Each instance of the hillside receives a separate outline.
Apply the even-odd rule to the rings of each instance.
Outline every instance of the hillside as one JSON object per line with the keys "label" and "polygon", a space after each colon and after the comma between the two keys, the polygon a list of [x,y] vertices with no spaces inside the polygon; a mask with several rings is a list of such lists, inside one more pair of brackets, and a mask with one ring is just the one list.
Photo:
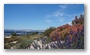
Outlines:
{"label": "hillside", "polygon": [[74,34],[78,32],[79,30],[81,32],[84,26],[84,16],[82,14],[78,19],[77,15],[73,21],[72,20],[72,25],[67,24],[62,26],[57,27],[55,30],[50,33],[50,36],[51,38],[54,37],[54,39],[57,34],[60,39],[62,38],[60,37],[64,38],[68,35],[70,35],[72,31],[73,35]]}

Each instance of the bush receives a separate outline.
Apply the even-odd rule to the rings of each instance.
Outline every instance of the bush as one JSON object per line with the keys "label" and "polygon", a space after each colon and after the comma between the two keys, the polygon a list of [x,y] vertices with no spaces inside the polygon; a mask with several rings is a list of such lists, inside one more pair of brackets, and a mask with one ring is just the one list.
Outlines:
{"label": "bush", "polygon": [[34,35],[38,34],[38,32],[33,32],[32,35]]}
{"label": "bush", "polygon": [[50,36],[49,35],[53,30],[55,30],[55,27],[51,27],[47,29],[46,29],[44,33],[42,33],[46,36]]}
{"label": "bush", "polygon": [[24,49],[28,47],[29,47],[32,42],[32,40],[27,39],[25,40],[20,41],[22,42],[17,43],[17,48],[20,49]]}
{"label": "bush", "polygon": [[18,35],[14,32],[12,32],[11,34],[12,36],[16,36]]}
{"label": "bush", "polygon": [[10,49],[11,47],[9,43],[5,43],[4,45],[4,49]]}

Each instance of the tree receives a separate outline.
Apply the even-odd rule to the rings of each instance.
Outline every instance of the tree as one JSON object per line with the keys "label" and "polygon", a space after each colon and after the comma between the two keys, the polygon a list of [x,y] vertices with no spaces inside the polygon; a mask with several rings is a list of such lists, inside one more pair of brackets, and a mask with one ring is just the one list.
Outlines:
{"label": "tree", "polygon": [[80,17],[78,19],[76,15],[75,19],[72,21],[72,25],[80,24],[84,24],[84,15],[80,15]]}
{"label": "tree", "polygon": [[16,36],[18,35],[14,32],[12,32],[11,34],[12,36]]}
{"label": "tree", "polygon": [[55,30],[55,27],[51,27],[47,29],[46,29],[43,34],[46,36],[50,36],[49,35],[53,30]]}
{"label": "tree", "polygon": [[36,32],[33,32],[30,34],[34,35],[38,34],[37,30]]}
{"label": "tree", "polygon": [[35,32],[35,34],[38,34],[38,32]]}

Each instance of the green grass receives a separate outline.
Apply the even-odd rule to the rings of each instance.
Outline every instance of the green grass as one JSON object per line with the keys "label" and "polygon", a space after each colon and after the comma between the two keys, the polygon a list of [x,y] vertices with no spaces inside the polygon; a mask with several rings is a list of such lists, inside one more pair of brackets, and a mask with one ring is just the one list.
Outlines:
{"label": "green grass", "polygon": [[[26,36],[22,36],[16,37],[18,36],[12,36],[12,37],[8,39],[4,39],[4,48],[6,49],[10,49],[10,47],[15,46],[16,46],[16,48],[20,49],[24,49],[28,47],[29,46],[31,46],[29,45],[33,42],[32,41],[36,39],[37,40],[45,35],[37,34],[34,35],[28,34]],[[12,43],[9,43],[14,41],[19,41],[15,44],[10,44]]]}

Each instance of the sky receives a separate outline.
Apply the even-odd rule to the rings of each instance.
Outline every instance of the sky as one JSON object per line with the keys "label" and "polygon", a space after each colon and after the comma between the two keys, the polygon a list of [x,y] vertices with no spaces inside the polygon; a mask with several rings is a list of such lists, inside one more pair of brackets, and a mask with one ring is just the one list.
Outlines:
{"label": "sky", "polygon": [[76,15],[77,16],[79,17],[81,14],[84,14],[84,4],[4,4],[4,29],[24,29],[39,30],[44,30],[48,28],[54,26],[52,27],[57,27],[62,25],[69,24],[71,25],[72,20],[74,20]]}

